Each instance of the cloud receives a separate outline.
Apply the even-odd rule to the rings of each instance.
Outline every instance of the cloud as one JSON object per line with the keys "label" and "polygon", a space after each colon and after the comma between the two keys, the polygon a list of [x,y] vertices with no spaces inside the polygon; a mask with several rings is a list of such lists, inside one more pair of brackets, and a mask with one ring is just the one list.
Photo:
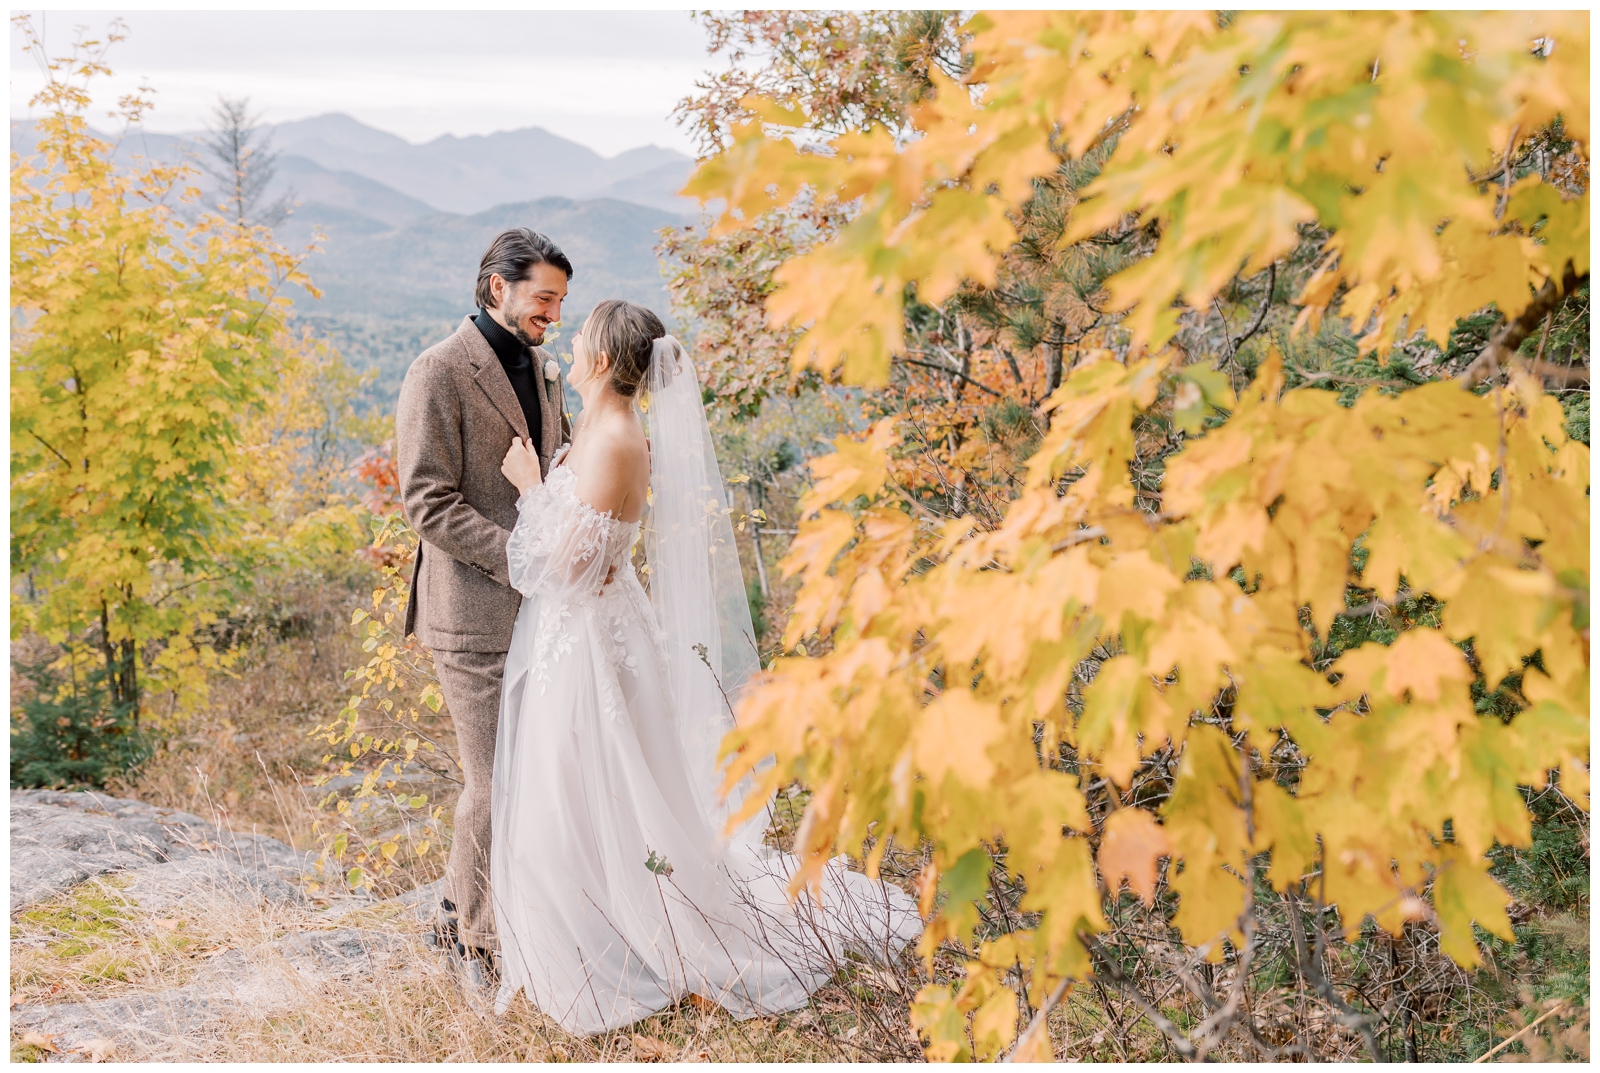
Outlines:
{"label": "cloud", "polygon": [[[693,144],[667,116],[708,65],[702,29],[684,12],[477,12],[135,11],[122,14],[129,38],[113,46],[106,60],[114,72],[96,94],[99,115],[119,96],[146,82],[158,91],[146,126],[171,133],[205,127],[218,94],[248,97],[269,123],[340,111],[417,143],[448,133],[462,136],[537,125],[608,155],[649,142],[690,152]],[[79,25],[103,36],[113,13],[51,11],[34,15],[52,55],[64,53]],[[22,40],[13,27],[12,117],[30,118],[28,100],[43,83],[35,64],[17,54]]]}

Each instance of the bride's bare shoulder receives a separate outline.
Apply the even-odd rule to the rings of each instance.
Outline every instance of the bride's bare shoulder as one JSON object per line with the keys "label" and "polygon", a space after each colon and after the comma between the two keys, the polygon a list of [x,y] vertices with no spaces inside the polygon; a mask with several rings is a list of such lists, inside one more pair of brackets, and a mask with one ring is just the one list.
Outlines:
{"label": "bride's bare shoulder", "polygon": [[595,429],[593,440],[594,454],[605,464],[624,467],[632,463],[643,463],[647,468],[649,455],[648,442],[638,421],[613,421]]}
{"label": "bride's bare shoulder", "polygon": [[645,437],[637,422],[611,421],[586,432],[581,469],[577,472],[579,497],[597,509],[613,512],[630,520],[637,515],[643,487],[647,484],[649,475],[649,456]]}

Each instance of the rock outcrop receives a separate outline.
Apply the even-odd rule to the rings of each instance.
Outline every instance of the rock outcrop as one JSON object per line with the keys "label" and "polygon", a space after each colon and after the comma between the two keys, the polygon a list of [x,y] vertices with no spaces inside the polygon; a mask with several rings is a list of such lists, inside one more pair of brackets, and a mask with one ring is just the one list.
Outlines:
{"label": "rock outcrop", "polygon": [[275,838],[225,830],[191,814],[95,793],[35,790],[10,793],[10,911],[14,914],[100,874],[119,872],[132,881],[129,895],[145,909],[159,909],[199,893],[227,893],[253,900],[293,900],[300,897],[297,884],[310,865],[311,855],[299,853]]}
{"label": "rock outcrop", "polygon": [[[308,994],[329,986],[436,969],[433,960],[422,955],[419,935],[439,895],[432,885],[387,903],[351,898],[321,909],[304,896],[302,883],[312,857],[268,836],[230,831],[190,814],[94,793],[14,790],[11,796],[11,912],[13,917],[97,877],[110,877],[132,912],[148,916],[214,912],[220,907],[280,909],[290,933],[276,940],[212,952],[184,986],[140,992],[133,988],[97,1001],[27,1002],[11,1009],[14,1033],[40,1032],[61,1051],[46,1058],[72,1061],[112,1046],[120,1059],[201,1059],[219,1031],[242,1015],[266,1017],[304,1005]],[[346,920],[363,920],[368,926],[346,926]]]}

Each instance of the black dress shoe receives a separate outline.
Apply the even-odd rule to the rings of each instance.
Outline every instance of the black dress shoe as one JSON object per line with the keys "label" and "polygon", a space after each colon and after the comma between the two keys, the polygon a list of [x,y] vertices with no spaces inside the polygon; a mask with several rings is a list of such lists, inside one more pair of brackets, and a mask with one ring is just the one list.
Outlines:
{"label": "black dress shoe", "polygon": [[491,995],[499,988],[499,974],[494,953],[483,948],[467,947],[458,943],[455,948],[455,953],[451,960],[462,982],[475,992]]}
{"label": "black dress shoe", "polygon": [[436,949],[448,953],[459,944],[459,921],[454,904],[446,898],[441,903],[439,910],[435,917],[430,937],[430,941]]}
{"label": "black dress shoe", "polygon": [[444,900],[435,919],[431,937],[433,945],[444,953],[450,968],[470,1000],[476,1003],[492,998],[499,985],[499,974],[496,954],[492,951],[477,947],[469,947],[460,940],[459,921],[453,902]]}

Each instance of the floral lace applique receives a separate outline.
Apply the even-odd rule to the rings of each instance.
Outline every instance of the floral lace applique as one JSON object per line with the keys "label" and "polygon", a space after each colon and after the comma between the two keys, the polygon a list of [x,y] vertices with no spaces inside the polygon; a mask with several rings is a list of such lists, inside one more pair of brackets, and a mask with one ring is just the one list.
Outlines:
{"label": "floral lace applique", "polygon": [[519,502],[519,520],[506,549],[512,584],[526,596],[541,599],[530,672],[542,692],[550,679],[551,665],[572,651],[580,629],[591,628],[605,655],[599,686],[602,710],[614,717],[622,716],[623,702],[618,674],[624,671],[638,675],[638,658],[628,651],[624,626],[630,622],[654,622],[649,605],[630,562],[630,552],[638,534],[639,522],[623,522],[582,502],[576,495],[571,470],[557,467],[548,480],[525,494]]}

